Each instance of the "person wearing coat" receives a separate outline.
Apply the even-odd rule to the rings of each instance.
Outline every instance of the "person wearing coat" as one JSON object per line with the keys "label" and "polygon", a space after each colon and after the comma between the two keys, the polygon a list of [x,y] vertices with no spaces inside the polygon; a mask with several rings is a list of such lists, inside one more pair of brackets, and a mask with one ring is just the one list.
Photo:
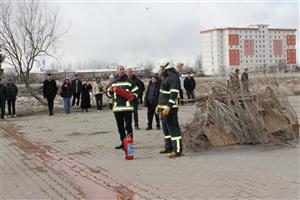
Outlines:
{"label": "person wearing coat", "polygon": [[72,90],[71,86],[70,81],[69,79],[65,79],[62,86],[61,87],[61,91],[60,96],[63,98],[64,102],[64,112],[67,114],[69,114],[71,110],[71,104]]}
{"label": "person wearing coat", "polygon": [[53,110],[54,104],[54,100],[56,96],[58,88],[55,80],[53,80],[52,74],[49,73],[47,79],[44,81],[43,86],[43,95],[45,99],[46,97],[48,104],[49,116],[50,116],[54,115]]}
{"label": "person wearing coat", "polygon": [[153,115],[155,115],[156,123],[156,127],[159,131],[160,127],[160,122],[159,115],[155,114],[155,109],[158,103],[159,96],[160,80],[159,76],[157,75],[153,75],[151,80],[149,82],[148,86],[146,90],[144,102],[147,109],[148,126],[147,126],[146,130],[150,130],[152,129]]}
{"label": "person wearing coat", "polygon": [[8,115],[12,117],[15,117],[16,113],[15,105],[16,99],[17,93],[18,95],[18,90],[17,86],[13,83],[12,79],[10,79],[9,78],[8,83],[6,87],[7,93],[6,100],[7,98],[8,110]]}
{"label": "person wearing coat", "polygon": [[81,95],[81,107],[83,113],[85,108],[86,112],[88,112],[88,108],[91,108],[90,99],[90,95],[89,93],[92,88],[92,86],[86,82],[84,82],[83,86],[82,84]]}
{"label": "person wearing coat", "polygon": [[184,87],[186,91],[188,99],[195,99],[195,95],[194,92],[196,85],[196,83],[194,79],[191,75],[189,71],[187,75],[187,76],[184,80]]}
{"label": "person wearing coat", "polygon": [[136,130],[140,130],[139,123],[138,115],[138,111],[139,99],[142,98],[143,92],[145,89],[144,84],[140,79],[136,77],[132,68],[128,68],[127,71],[127,75],[129,80],[138,87],[138,98],[136,98],[133,102],[134,109],[133,112],[135,128]]}
{"label": "person wearing coat", "polygon": [[72,102],[72,106],[74,106],[75,105],[75,101],[76,101],[76,106],[80,106],[79,105],[80,96],[82,88],[82,83],[78,74],[75,74],[75,79],[71,81],[72,93],[73,97]]}
{"label": "person wearing coat", "polygon": [[2,83],[2,79],[0,77],[0,102],[1,114],[1,118],[4,119],[5,113],[5,108],[6,92],[6,86]]}
{"label": "person wearing coat", "polygon": [[103,93],[104,89],[100,81],[100,77],[96,78],[96,82],[94,83],[93,84],[92,92],[95,97],[95,99],[97,107],[97,109],[98,113],[101,109],[102,111],[102,105]]}

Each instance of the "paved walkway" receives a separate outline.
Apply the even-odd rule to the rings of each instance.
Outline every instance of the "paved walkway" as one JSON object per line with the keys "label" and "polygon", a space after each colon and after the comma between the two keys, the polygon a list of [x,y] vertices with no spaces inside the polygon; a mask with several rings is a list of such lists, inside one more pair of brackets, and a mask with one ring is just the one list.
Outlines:
{"label": "paved walkway", "polygon": [[[113,149],[120,143],[113,115],[110,111],[82,113],[76,112],[69,115],[58,113],[51,117],[44,115],[32,116],[13,119],[13,121],[5,122],[5,126],[13,126],[19,134],[16,139],[1,137],[1,156],[3,161],[1,165],[2,199],[14,198],[37,199],[45,198],[62,199],[94,198],[93,191],[87,191],[81,183],[82,179],[76,181],[68,176],[62,176],[56,172],[67,172],[59,165],[53,170],[53,165],[42,166],[43,157],[39,157],[37,153],[31,152],[27,153],[28,147],[16,144],[18,140],[26,144],[29,142],[38,151],[47,152],[51,160],[58,161],[66,161],[64,165],[71,165],[71,171],[80,172],[89,182],[102,183],[105,188],[104,192],[117,191],[135,199],[262,199],[299,199],[299,148],[299,143],[293,147],[256,146],[235,146],[195,153],[186,152],[184,157],[171,160],[157,153],[163,141],[162,132],[156,130],[146,131],[146,109],[144,108],[139,111],[142,130],[134,132],[135,148],[135,159],[130,161],[125,160],[123,151]],[[196,107],[190,106],[180,107],[180,123],[182,124],[192,119]],[[297,113],[300,114],[299,98],[291,97],[290,101],[296,109]],[[110,199],[116,199],[113,195]]]}

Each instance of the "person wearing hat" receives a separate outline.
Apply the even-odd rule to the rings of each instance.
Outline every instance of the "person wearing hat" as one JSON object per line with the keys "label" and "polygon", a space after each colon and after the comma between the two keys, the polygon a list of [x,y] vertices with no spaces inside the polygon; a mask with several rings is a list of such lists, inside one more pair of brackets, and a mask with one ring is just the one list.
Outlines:
{"label": "person wearing hat", "polygon": [[63,98],[64,102],[64,111],[67,115],[68,114],[71,112],[71,104],[72,90],[69,78],[65,79],[61,87],[61,91],[60,96]]}
{"label": "person wearing hat", "polygon": [[54,104],[54,100],[56,96],[58,88],[55,79],[54,81],[51,73],[48,73],[47,79],[44,81],[43,86],[43,95],[47,100],[48,105],[49,115],[50,116],[54,115],[53,110]]}
{"label": "person wearing hat", "polygon": [[182,143],[181,132],[178,121],[178,105],[179,101],[178,97],[180,96],[180,82],[179,75],[175,69],[171,59],[163,58],[160,61],[160,68],[162,76],[162,80],[159,93],[159,97],[158,104],[155,110],[155,114],[162,114],[162,126],[164,135],[164,139],[165,143],[164,148],[160,150],[160,153],[169,153],[167,157],[172,158],[178,157],[182,155]]}
{"label": "person wearing hat", "polygon": [[8,111],[8,115],[12,117],[15,117],[16,111],[15,107],[16,97],[18,93],[18,89],[16,85],[13,82],[11,78],[10,80],[9,78],[8,83],[6,87],[7,91],[7,96],[6,100],[7,98]]}
{"label": "person wearing hat", "polygon": [[4,119],[5,113],[5,108],[6,92],[6,86],[2,83],[2,79],[0,77],[0,102],[1,114],[1,118]]}
{"label": "person wearing hat", "polygon": [[149,82],[148,86],[146,90],[144,101],[145,106],[148,108],[147,111],[148,125],[146,129],[147,130],[151,130],[152,128],[153,115],[155,115],[156,123],[156,127],[159,131],[160,127],[160,124],[159,115],[155,114],[155,109],[158,103],[159,93],[160,84],[161,82],[159,77],[158,74],[154,74]]}
{"label": "person wearing hat", "polygon": [[72,102],[72,106],[74,106],[75,105],[75,101],[76,101],[76,106],[79,106],[80,97],[82,88],[82,83],[78,74],[75,74],[75,78],[76,79],[72,80],[71,84],[73,96]]}
{"label": "person wearing hat", "polygon": [[248,94],[250,93],[249,88],[249,82],[248,69],[246,68],[245,67],[244,71],[241,76],[241,81],[242,87],[244,94]]}

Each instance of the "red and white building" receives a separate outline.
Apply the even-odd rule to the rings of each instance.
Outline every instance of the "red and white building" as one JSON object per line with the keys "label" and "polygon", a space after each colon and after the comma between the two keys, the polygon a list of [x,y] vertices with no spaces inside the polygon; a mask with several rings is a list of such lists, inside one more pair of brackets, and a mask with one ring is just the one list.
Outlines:
{"label": "red and white building", "polygon": [[245,28],[220,28],[201,31],[202,53],[202,64],[204,73],[210,75],[232,71],[232,69],[248,67],[249,68],[266,65],[267,66],[274,65],[277,63],[284,63],[289,66],[296,65],[296,29],[269,28],[268,25],[253,25]]}

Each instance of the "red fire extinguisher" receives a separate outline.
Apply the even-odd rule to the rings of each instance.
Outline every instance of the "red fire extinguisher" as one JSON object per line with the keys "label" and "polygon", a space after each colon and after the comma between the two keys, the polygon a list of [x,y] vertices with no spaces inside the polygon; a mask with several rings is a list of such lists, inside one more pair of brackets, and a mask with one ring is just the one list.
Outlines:
{"label": "red fire extinguisher", "polygon": [[133,98],[133,94],[132,93],[127,91],[120,87],[114,87],[114,89],[113,89],[115,93],[119,95],[127,100],[131,99]]}
{"label": "red fire extinguisher", "polygon": [[129,134],[125,137],[124,142],[125,154],[125,158],[126,160],[130,160],[134,159],[134,152],[133,137],[132,133],[130,134]]}

